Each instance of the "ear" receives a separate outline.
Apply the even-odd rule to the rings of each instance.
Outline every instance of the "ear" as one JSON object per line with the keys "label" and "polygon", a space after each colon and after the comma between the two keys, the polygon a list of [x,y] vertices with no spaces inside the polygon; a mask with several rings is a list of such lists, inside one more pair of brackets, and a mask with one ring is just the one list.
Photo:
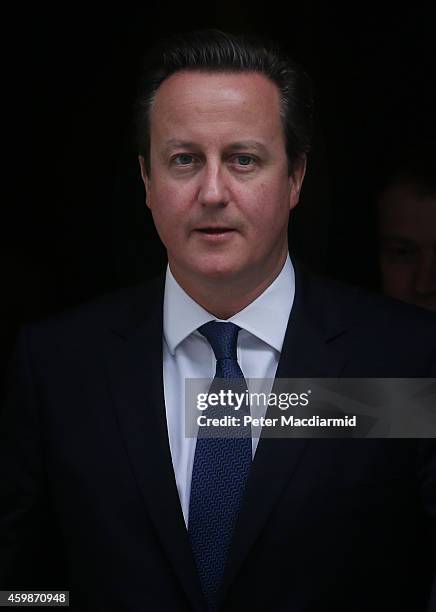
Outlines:
{"label": "ear", "polygon": [[150,204],[149,189],[150,184],[150,180],[147,173],[145,160],[143,156],[139,154],[138,158],[140,166],[140,169],[142,180],[144,184],[146,195],[146,205],[150,208],[151,208]]}
{"label": "ear", "polygon": [[302,186],[304,180],[306,169],[307,162],[307,158],[305,154],[304,154],[294,161],[294,168],[289,178],[290,182],[290,209],[293,209],[298,203]]}

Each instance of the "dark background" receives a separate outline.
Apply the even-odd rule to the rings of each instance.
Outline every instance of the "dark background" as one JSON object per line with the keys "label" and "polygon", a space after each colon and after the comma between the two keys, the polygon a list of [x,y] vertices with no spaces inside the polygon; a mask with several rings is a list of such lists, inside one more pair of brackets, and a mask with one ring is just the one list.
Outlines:
{"label": "dark background", "polygon": [[148,2],[138,6],[117,3],[100,9],[60,4],[49,9],[17,9],[3,19],[4,61],[2,88],[6,109],[3,114],[4,185],[8,191],[1,204],[1,289],[0,365],[2,375],[17,329],[22,323],[44,317],[98,295],[151,276],[160,270],[165,259],[146,207],[131,131],[131,111],[141,57],[153,41],[174,31],[213,27],[227,30],[263,33],[284,43],[289,52],[302,63],[314,80],[317,104],[314,146],[302,199],[291,221],[291,250],[314,269],[348,282],[376,287],[374,230],[372,205],[374,189],[389,160],[408,144],[435,136],[436,82],[435,8],[416,2],[404,7],[352,2],[347,9],[331,3],[291,2],[280,5],[227,2],[216,4]]}

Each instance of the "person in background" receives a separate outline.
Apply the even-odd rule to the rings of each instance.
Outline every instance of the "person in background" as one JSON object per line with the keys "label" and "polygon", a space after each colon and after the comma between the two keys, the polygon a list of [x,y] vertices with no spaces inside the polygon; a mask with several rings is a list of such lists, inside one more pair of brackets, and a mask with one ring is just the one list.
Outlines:
{"label": "person in background", "polygon": [[391,170],[378,193],[376,200],[378,225],[379,265],[381,288],[386,295],[436,312],[436,148],[428,151],[410,152]]}

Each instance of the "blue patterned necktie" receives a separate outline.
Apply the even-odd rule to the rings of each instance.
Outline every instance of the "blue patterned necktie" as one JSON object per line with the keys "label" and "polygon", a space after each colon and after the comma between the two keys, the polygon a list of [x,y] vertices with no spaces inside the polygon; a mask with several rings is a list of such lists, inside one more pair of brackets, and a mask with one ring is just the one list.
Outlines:
{"label": "blue patterned necktie", "polygon": [[[192,476],[190,499],[188,532],[203,591],[207,600],[209,610],[216,610],[216,600],[241,503],[252,459],[251,428],[242,426],[238,437],[202,437],[200,431],[197,439]],[[238,392],[247,390],[245,378],[237,361],[237,339],[240,328],[232,323],[223,323],[213,321],[202,326],[197,330],[209,341],[216,358],[216,373],[210,391],[218,392],[222,389]],[[243,419],[244,409],[237,411],[232,410],[232,415]],[[208,416],[219,416],[220,412],[216,411]],[[230,414],[218,406],[218,410],[222,410],[221,414]],[[244,414],[250,414],[247,407]]]}

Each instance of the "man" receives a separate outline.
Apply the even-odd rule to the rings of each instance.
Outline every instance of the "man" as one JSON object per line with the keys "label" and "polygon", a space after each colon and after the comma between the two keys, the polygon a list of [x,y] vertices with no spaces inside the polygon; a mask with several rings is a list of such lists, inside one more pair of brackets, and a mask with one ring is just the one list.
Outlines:
{"label": "man", "polygon": [[168,254],[167,276],[106,298],[22,331],[13,369],[16,379],[5,416],[3,524],[7,538],[2,554],[2,587],[18,589],[24,554],[29,560],[36,527],[48,516],[58,536],[55,555],[62,555],[56,584],[70,588],[73,610],[235,610],[310,611],[425,610],[431,603],[436,531],[436,455],[433,441],[368,439],[253,439],[243,436],[229,440],[184,437],[184,383],[186,378],[231,379],[314,377],[434,377],[436,326],[432,315],[336,285],[302,271],[288,256],[287,225],[290,212],[299,200],[309,146],[311,99],[306,78],[297,67],[267,48],[215,31],[190,34],[170,42],[157,51],[146,76],[138,103],[140,163],[149,208]]}
{"label": "man", "polygon": [[434,144],[432,148],[424,147],[418,152],[410,151],[403,155],[404,159],[395,165],[394,169],[386,179],[377,199],[380,274],[383,292],[389,296],[436,312],[436,164]]}

